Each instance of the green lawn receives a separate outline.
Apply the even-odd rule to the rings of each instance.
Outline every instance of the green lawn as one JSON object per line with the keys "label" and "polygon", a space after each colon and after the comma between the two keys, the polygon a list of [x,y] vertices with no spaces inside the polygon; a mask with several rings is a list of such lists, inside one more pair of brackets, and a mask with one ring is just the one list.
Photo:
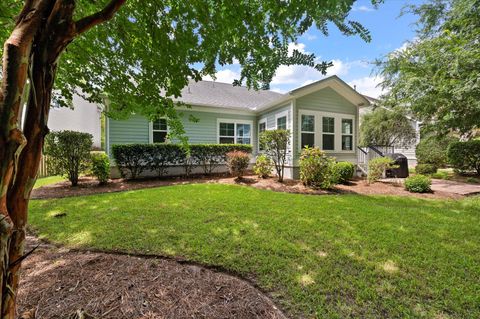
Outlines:
{"label": "green lawn", "polygon": [[[315,196],[278,193],[233,185],[202,184],[174,186],[119,193],[31,202],[30,223],[42,237],[70,246],[185,257],[190,260],[217,266],[255,280],[264,291],[270,292],[276,301],[294,317],[302,316],[324,318],[404,318],[411,317],[438,318],[480,318],[480,198],[472,198],[458,202],[414,199],[405,197],[378,197],[355,195],[343,195]],[[66,213],[66,217],[53,217],[59,213]]]}
{"label": "green lawn", "polygon": [[61,176],[50,176],[48,177],[38,178],[34,186],[34,189],[44,186],[57,183],[65,180],[66,179]]}

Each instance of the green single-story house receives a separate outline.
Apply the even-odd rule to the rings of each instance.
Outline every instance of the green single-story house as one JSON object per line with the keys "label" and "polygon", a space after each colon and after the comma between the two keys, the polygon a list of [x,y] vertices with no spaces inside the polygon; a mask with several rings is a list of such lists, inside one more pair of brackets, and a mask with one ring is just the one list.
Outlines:
{"label": "green single-story house", "polygon": [[[357,150],[359,131],[359,108],[370,105],[369,100],[351,87],[337,76],[332,76],[283,94],[267,90],[257,91],[229,84],[208,81],[192,82],[182,90],[182,95],[178,100],[192,106],[188,109],[180,107],[184,127],[190,143],[229,143],[252,144],[254,151],[254,158],[260,151],[258,137],[262,131],[276,129],[288,129],[291,133],[291,141],[288,152],[288,160],[285,172],[286,178],[298,178],[298,162],[300,151],[305,145],[319,147],[339,161],[347,161],[357,164]],[[106,119],[106,149],[109,155],[113,144],[146,143],[158,143],[165,142],[168,132],[166,120],[160,120],[154,123],[150,122],[145,118],[137,115],[133,115],[127,120]],[[191,115],[198,119],[198,122],[188,121]],[[176,175],[176,169],[172,168],[169,174]]]}

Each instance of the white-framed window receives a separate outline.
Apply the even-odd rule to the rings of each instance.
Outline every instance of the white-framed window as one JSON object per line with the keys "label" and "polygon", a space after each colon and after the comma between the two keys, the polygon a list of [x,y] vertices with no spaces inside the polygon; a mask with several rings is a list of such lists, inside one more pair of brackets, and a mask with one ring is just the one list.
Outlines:
{"label": "white-framed window", "polygon": [[300,151],[306,146],[315,146],[327,152],[344,153],[351,153],[355,152],[355,115],[344,114],[300,109],[298,114],[298,125],[299,129],[298,144],[298,150]]}
{"label": "white-framed window", "polygon": [[267,127],[267,124],[266,119],[263,119],[259,121],[258,126],[258,147],[259,151],[263,151],[264,149],[260,141],[261,134],[266,131]]}
{"label": "white-framed window", "polygon": [[315,115],[309,114],[301,114],[301,148],[309,147],[313,147],[315,144]]}
{"label": "white-framed window", "polygon": [[287,111],[283,111],[285,112],[278,113],[275,117],[276,129],[280,129],[287,130]]}
{"label": "white-framed window", "polygon": [[167,120],[163,118],[152,122],[151,127],[152,127],[151,132],[151,139],[152,143],[162,143],[166,142],[168,133],[168,129]]}
{"label": "white-framed window", "polygon": [[218,122],[218,142],[221,144],[251,144],[252,136],[252,123],[248,121],[241,121],[224,119],[220,119]]}
{"label": "white-framed window", "polygon": [[342,138],[341,142],[342,146],[342,151],[352,151],[353,149],[353,119],[348,119],[342,118]]}
{"label": "white-framed window", "polygon": [[325,150],[335,150],[335,117],[326,116],[322,116],[322,149]]}

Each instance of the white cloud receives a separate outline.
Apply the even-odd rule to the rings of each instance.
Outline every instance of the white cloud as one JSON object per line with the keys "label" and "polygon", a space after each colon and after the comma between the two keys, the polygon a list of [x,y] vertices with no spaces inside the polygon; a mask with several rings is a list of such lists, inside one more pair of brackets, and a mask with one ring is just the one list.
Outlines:
{"label": "white cloud", "polygon": [[271,87],[270,90],[271,91],[283,94],[287,92],[288,91],[277,87]]}
{"label": "white cloud", "polygon": [[309,41],[316,40],[318,37],[316,35],[306,32],[303,36]]}
{"label": "white cloud", "polygon": [[377,98],[382,94],[386,92],[384,91],[383,91],[381,87],[377,87],[377,85],[381,82],[382,78],[375,76],[368,76],[370,77],[365,77],[353,80],[348,82],[349,85],[355,88],[356,86],[356,90],[360,93],[371,97]]}
{"label": "white cloud", "polygon": [[[227,83],[232,84],[235,79],[239,79],[240,77],[240,73],[229,69],[224,69],[215,73],[216,79],[215,81],[218,82]],[[209,76],[205,76],[201,79],[208,81],[213,81],[212,77],[208,75]]]}
{"label": "white cloud", "polygon": [[352,11],[367,12],[375,11],[374,10],[374,8],[363,5],[359,6],[354,6],[352,9]]}

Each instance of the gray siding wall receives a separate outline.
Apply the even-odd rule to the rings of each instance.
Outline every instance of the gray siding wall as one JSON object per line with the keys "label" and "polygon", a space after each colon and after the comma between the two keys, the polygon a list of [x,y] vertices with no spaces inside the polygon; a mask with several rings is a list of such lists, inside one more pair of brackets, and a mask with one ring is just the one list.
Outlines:
{"label": "gray siding wall", "polygon": [[[336,157],[338,161],[349,161],[355,163],[357,162],[357,154],[358,136],[359,132],[358,128],[359,120],[358,107],[353,104],[331,88],[324,88],[324,89],[296,99],[295,104],[295,114],[294,122],[298,126],[299,120],[299,113],[303,110],[342,114],[352,115],[355,116],[354,127],[354,141],[353,152],[336,152],[328,151],[327,153],[331,156]],[[294,132],[295,154],[295,164],[298,165],[298,160],[300,152],[300,146],[299,137],[300,127],[295,128]],[[321,129],[316,127],[315,129]],[[341,134],[340,132],[335,134]]]}

